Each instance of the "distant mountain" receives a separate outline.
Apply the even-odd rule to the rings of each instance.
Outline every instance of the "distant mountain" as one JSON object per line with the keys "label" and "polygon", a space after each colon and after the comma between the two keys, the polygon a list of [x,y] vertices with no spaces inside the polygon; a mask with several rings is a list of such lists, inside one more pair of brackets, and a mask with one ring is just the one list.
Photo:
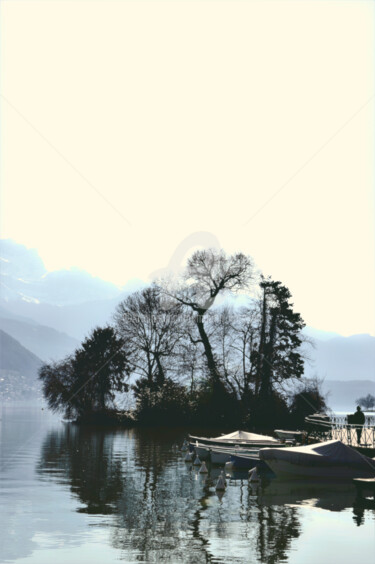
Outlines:
{"label": "distant mountain", "polygon": [[367,380],[351,380],[347,381],[333,380],[326,380],[323,384],[323,389],[324,393],[328,393],[327,404],[335,411],[346,411],[349,413],[354,412],[357,404],[357,399],[371,394],[375,397],[375,381]]}
{"label": "distant mountain", "polygon": [[315,349],[309,347],[307,351],[312,360],[311,364],[305,363],[305,376],[312,377],[315,373],[320,377],[330,380],[375,380],[375,337],[365,334],[346,337],[336,337],[325,341],[319,340],[315,340]]}
{"label": "distant mountain", "polygon": [[117,298],[109,300],[104,300],[89,302],[84,302],[80,304],[61,306],[43,303],[36,303],[21,301],[13,301],[4,304],[2,309],[6,312],[5,315],[33,319],[37,324],[50,327],[57,331],[70,335],[80,341],[86,337],[95,326],[101,326],[111,322],[117,304],[129,294],[122,294]]}
{"label": "distant mountain", "polygon": [[35,325],[37,325],[37,322],[29,317],[26,317],[22,315],[19,315],[15,314],[8,310],[4,307],[0,305],[0,317],[15,320]]}
{"label": "distant mountain", "polygon": [[48,273],[36,249],[30,249],[23,245],[18,244],[10,239],[2,239],[0,242],[0,252],[1,274],[15,280],[25,280],[28,282],[38,281]]}
{"label": "distant mountain", "polygon": [[80,344],[79,340],[73,338],[64,333],[55,330],[55,329],[35,323],[31,323],[15,319],[9,319],[0,315],[0,328],[12,337],[18,341],[31,352],[44,361],[59,360],[72,353]]}
{"label": "distant mountain", "polygon": [[120,295],[121,289],[112,283],[93,276],[78,268],[48,272],[45,268],[43,263],[36,250],[29,249],[10,240],[2,240],[0,245],[1,285],[2,299],[7,302],[19,300],[30,303],[46,303],[60,306],[80,303],[84,301],[90,301],[115,298]]}
{"label": "distant mountain", "polygon": [[34,396],[39,394],[40,386],[37,380],[37,372],[43,361],[24,347],[15,339],[2,330],[0,330],[0,399],[16,399]]}
{"label": "distant mountain", "polygon": [[[48,336],[39,329],[39,334],[47,339],[49,348],[43,347],[37,351],[44,358],[49,358],[69,351],[70,345],[66,338],[69,334],[76,339],[82,340],[95,326],[110,322],[116,305],[132,292],[145,285],[140,279],[129,280],[125,286],[119,287],[77,268],[48,272],[36,250],[31,250],[8,239],[0,241],[0,286],[1,290],[0,317],[22,322],[38,324],[68,334],[64,337]],[[35,341],[18,326],[7,323],[6,330],[35,352]]]}
{"label": "distant mountain", "polygon": [[29,377],[34,377],[42,363],[41,359],[39,358],[30,351],[24,347],[15,339],[2,330],[0,330],[0,349],[1,353],[0,358],[0,369],[5,370],[20,372]]}

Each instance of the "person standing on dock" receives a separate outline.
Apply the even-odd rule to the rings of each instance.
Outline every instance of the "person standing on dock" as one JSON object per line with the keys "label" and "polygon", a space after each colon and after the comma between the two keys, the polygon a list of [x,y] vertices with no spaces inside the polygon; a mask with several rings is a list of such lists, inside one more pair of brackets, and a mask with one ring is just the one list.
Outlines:
{"label": "person standing on dock", "polygon": [[351,419],[351,423],[356,424],[357,442],[359,446],[361,443],[362,428],[365,422],[365,416],[363,412],[362,411],[360,406],[357,406],[357,408],[356,412],[352,415]]}

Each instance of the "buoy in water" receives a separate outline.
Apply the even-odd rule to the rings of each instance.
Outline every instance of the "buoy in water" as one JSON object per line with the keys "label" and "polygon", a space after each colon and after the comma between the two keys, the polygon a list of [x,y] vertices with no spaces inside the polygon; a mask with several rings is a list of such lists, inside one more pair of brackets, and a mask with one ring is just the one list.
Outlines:
{"label": "buoy in water", "polygon": [[224,491],[226,487],[226,482],[224,477],[223,472],[221,472],[216,485],[216,491]]}
{"label": "buoy in water", "polygon": [[249,481],[252,482],[259,482],[260,480],[260,478],[257,467],[255,466],[254,468],[249,471]]}
{"label": "buoy in water", "polygon": [[187,440],[185,439],[182,446],[181,450],[182,452],[186,452],[188,450],[189,446],[189,444]]}
{"label": "buoy in water", "polygon": [[193,464],[195,465],[193,466],[201,466],[201,462],[198,455],[195,459]]}
{"label": "buoy in water", "polygon": [[205,461],[203,461],[199,470],[199,473],[204,474],[208,473],[208,470],[206,466]]}
{"label": "buoy in water", "polygon": [[184,460],[186,461],[184,462],[192,462],[193,458],[193,452],[187,452],[187,453]]}

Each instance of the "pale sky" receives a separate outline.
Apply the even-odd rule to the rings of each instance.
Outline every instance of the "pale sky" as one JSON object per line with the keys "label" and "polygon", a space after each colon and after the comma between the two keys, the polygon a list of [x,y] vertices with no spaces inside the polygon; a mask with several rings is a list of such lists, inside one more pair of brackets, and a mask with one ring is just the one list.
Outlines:
{"label": "pale sky", "polygon": [[2,155],[1,160],[1,235],[38,250],[49,270],[76,266],[121,285],[134,276],[147,280],[151,273],[166,266],[180,243],[194,232],[208,232],[197,245],[217,240],[228,253],[239,250],[252,255],[259,268],[290,287],[296,308],[310,326],[344,334],[375,333],[374,270],[374,3],[359,1],[250,1],[234,2],[20,1],[2,1],[1,38]]}

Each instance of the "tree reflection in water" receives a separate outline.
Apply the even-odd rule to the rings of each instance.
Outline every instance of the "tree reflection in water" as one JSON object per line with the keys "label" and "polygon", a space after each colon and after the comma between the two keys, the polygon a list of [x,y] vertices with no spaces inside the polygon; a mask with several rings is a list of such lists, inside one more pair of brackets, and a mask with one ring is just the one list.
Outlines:
{"label": "tree reflection in water", "polygon": [[296,538],[300,535],[300,524],[298,518],[298,511],[296,507],[282,506],[268,507],[260,506],[258,515],[259,525],[259,531],[257,543],[258,552],[262,563],[273,564],[287,560],[287,555],[291,545],[292,540]]}
{"label": "tree reflection in water", "polygon": [[80,512],[105,515],[117,512],[116,503],[123,489],[123,476],[121,460],[113,456],[113,447],[115,435],[104,430],[91,430],[70,425],[66,425],[62,431],[49,433],[42,446],[41,455],[41,460],[38,466],[38,472],[46,479],[52,479],[55,475],[60,476],[63,483],[68,481],[72,492],[76,494],[83,506],[76,510]]}
{"label": "tree reflection in water", "polygon": [[[111,544],[121,551],[124,561],[207,562],[236,562],[251,561],[272,564],[286,561],[294,540],[301,534],[300,511],[298,504],[305,499],[314,500],[314,504],[325,509],[336,510],[352,507],[355,497],[352,492],[343,496],[329,490],[325,491],[280,484],[275,481],[265,488],[247,486],[247,480],[232,482],[221,501],[216,494],[213,486],[220,470],[213,469],[207,478],[198,474],[197,470],[184,463],[181,453],[171,447],[175,442],[181,444],[181,437],[178,431],[139,429],[115,431],[86,429],[67,425],[62,431],[50,433],[43,444],[38,469],[41,480],[52,479],[67,483],[82,505],[76,511],[100,515],[110,515]],[[356,524],[363,522],[362,505],[354,506]],[[339,506],[334,505],[339,498]]]}

